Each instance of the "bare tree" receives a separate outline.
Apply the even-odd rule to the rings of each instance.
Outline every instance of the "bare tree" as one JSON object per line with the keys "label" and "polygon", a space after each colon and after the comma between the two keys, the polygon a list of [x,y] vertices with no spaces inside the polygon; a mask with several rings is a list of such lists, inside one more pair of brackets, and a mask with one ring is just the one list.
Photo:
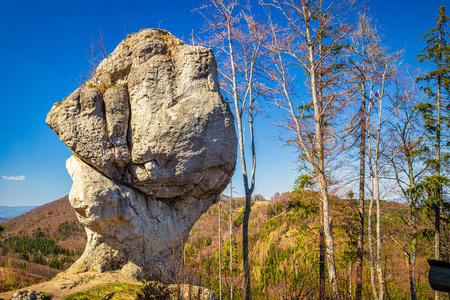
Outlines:
{"label": "bare tree", "polygon": [[88,70],[84,72],[77,76],[77,86],[80,87],[92,77],[95,73],[97,67],[101,62],[104,59],[108,57],[107,51],[104,42],[104,36],[100,28],[99,32],[95,38],[96,39],[92,38],[91,34],[86,35],[85,38],[87,45],[84,49],[86,53],[86,60],[88,64]]}
{"label": "bare tree", "polygon": [[[323,229],[325,241],[329,280],[331,288],[332,297],[338,300],[339,294],[334,255],[334,246],[331,226],[329,200],[329,190],[332,179],[330,175],[330,167],[337,154],[335,150],[340,148],[335,120],[345,107],[346,102],[342,101],[345,90],[337,89],[342,82],[339,78],[339,63],[336,55],[340,49],[340,43],[351,30],[342,18],[354,8],[354,1],[331,2],[328,6],[321,1],[309,1],[274,0],[261,3],[267,7],[274,9],[285,17],[286,26],[279,26],[269,19],[269,30],[271,37],[271,43],[266,46],[270,50],[271,70],[266,72],[274,85],[272,92],[280,96],[275,104],[287,111],[287,121],[281,125],[292,132],[294,137],[291,141],[301,153],[299,158],[309,167],[318,185],[322,201]],[[296,79],[291,69],[295,66],[301,66],[307,75],[307,83],[308,87],[307,98],[301,105],[297,104],[299,93],[295,85]]]}
{"label": "bare tree", "polygon": [[403,238],[403,242],[398,241],[392,237],[395,243],[397,243],[403,250],[409,278],[410,296],[411,300],[416,300],[417,296],[416,277],[415,273],[416,265],[416,258],[419,246],[418,231],[418,223],[420,204],[420,197],[417,190],[417,185],[423,176],[427,168],[420,160],[420,156],[425,147],[423,127],[420,123],[419,112],[417,108],[418,104],[422,103],[425,94],[420,92],[417,86],[415,79],[417,76],[405,68],[403,71],[403,76],[397,76],[395,81],[396,85],[396,92],[392,100],[395,113],[395,118],[390,124],[391,137],[394,142],[392,151],[397,153],[391,163],[392,167],[392,172],[401,197],[407,201],[408,205],[408,212],[406,217],[400,216],[405,226],[405,230],[402,234]]}
{"label": "bare tree", "polygon": [[358,25],[351,37],[351,45],[348,49],[350,53],[348,64],[348,69],[352,76],[354,81],[357,95],[360,94],[361,103],[356,120],[357,126],[352,126],[351,131],[356,130],[359,142],[359,190],[358,213],[358,235],[357,239],[355,297],[358,300],[362,299],[363,273],[363,249],[364,243],[365,203],[366,155],[366,147],[367,139],[366,135],[367,129],[366,110],[368,97],[367,84],[367,65],[369,62],[368,52],[372,43],[378,40],[376,33],[370,24],[371,20],[365,14],[359,15]]}
{"label": "bare tree", "polygon": [[[243,259],[245,282],[245,299],[251,299],[251,288],[248,239],[248,226],[251,208],[251,197],[255,187],[256,153],[254,134],[254,119],[257,113],[255,102],[261,92],[255,79],[257,62],[261,55],[262,30],[260,24],[254,21],[248,7],[242,7],[237,0],[210,0],[198,10],[206,21],[205,29],[208,36],[204,44],[216,49],[219,62],[219,67],[221,88],[234,103],[235,115],[237,123],[237,130],[242,173],[246,200],[243,224]],[[249,142],[252,160],[250,176],[248,172],[247,162],[245,152],[244,126],[245,118],[247,118],[247,124],[250,137]]]}
{"label": "bare tree", "polygon": [[[364,222],[364,206],[366,175],[366,156],[368,161],[370,183],[369,187],[370,199],[368,222],[368,233],[370,278],[374,299],[384,299],[384,281],[382,269],[381,220],[380,195],[380,180],[394,154],[388,154],[388,139],[384,139],[387,122],[394,111],[386,112],[385,108],[387,99],[386,90],[392,79],[396,69],[400,51],[390,55],[382,44],[380,36],[370,17],[363,14],[358,17],[358,25],[352,36],[350,45],[348,49],[348,58],[347,65],[355,88],[356,96],[360,95],[361,103],[353,120],[357,125],[349,128],[357,133],[357,138],[360,144],[359,151],[359,170],[359,219],[357,249],[357,278],[355,294],[356,299],[362,299],[362,273]],[[377,247],[375,254],[373,247],[372,210],[374,201],[376,201],[376,241]],[[375,277],[375,264],[377,275]],[[371,123],[372,116],[375,120]],[[378,289],[375,282],[378,281]]]}
{"label": "bare tree", "polygon": [[[392,160],[396,153],[386,154],[389,147],[388,143],[392,141],[382,139],[382,134],[389,118],[392,116],[395,111],[385,112],[384,109],[387,96],[386,90],[389,83],[396,71],[400,51],[390,55],[386,51],[385,47],[380,45],[372,48],[371,72],[369,78],[370,101],[367,114],[368,128],[368,151],[370,174],[370,183],[371,205],[369,211],[368,221],[369,249],[370,258],[371,278],[373,288],[374,298],[382,300],[385,295],[385,285],[382,261],[381,213],[381,202],[380,183],[381,177]],[[376,204],[376,247],[375,262],[378,286],[378,292],[376,291],[374,283],[373,274],[374,264],[371,221],[372,202],[375,198]],[[375,121],[371,124],[370,118],[372,107],[375,111]],[[380,159],[384,156],[384,160]]]}

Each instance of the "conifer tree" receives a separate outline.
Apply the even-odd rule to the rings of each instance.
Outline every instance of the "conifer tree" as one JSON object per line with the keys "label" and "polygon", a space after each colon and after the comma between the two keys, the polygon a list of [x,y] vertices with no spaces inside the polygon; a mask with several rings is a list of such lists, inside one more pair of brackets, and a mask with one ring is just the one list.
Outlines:
{"label": "conifer tree", "polygon": [[[417,81],[423,84],[422,88],[428,95],[429,101],[421,104],[418,107],[424,119],[425,128],[428,134],[430,149],[429,154],[434,147],[434,158],[425,157],[425,161],[431,171],[429,176],[424,179],[420,184],[421,190],[424,197],[424,203],[428,209],[432,211],[434,215],[434,227],[435,235],[434,248],[435,252],[434,257],[438,261],[441,257],[441,211],[444,203],[443,194],[443,186],[448,183],[449,179],[442,174],[442,167],[443,159],[448,157],[443,152],[442,146],[445,145],[445,132],[443,129],[448,128],[450,115],[448,113],[449,106],[448,105],[450,86],[450,34],[447,28],[449,19],[445,12],[445,6],[439,7],[439,15],[436,21],[436,26],[420,37],[425,38],[427,45],[417,57],[420,62],[427,62],[431,64],[433,68],[423,76],[417,78]],[[439,293],[435,292],[435,299],[440,299]]]}

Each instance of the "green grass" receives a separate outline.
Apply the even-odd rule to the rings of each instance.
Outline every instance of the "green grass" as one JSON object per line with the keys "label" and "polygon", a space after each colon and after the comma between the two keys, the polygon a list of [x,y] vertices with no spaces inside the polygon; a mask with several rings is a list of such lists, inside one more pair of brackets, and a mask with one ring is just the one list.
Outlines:
{"label": "green grass", "polygon": [[106,284],[102,284],[94,287],[84,292],[75,293],[64,298],[66,300],[81,300],[100,299],[109,293],[114,292],[113,296],[107,299],[121,300],[136,299],[138,294],[141,290],[143,286],[138,284],[127,284],[123,283],[119,284],[111,283]]}

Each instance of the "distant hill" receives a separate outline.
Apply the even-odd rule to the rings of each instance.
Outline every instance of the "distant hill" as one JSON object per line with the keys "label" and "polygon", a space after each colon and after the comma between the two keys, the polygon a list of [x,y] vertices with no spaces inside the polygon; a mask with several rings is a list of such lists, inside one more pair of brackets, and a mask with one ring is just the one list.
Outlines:
{"label": "distant hill", "polygon": [[[85,230],[78,221],[74,210],[69,203],[68,195],[57,200],[32,209],[21,215],[4,222],[5,228],[0,237],[0,267],[7,266],[12,269],[17,278],[20,278],[20,285],[25,286],[29,283],[45,281],[53,277],[62,270],[66,269],[76,260],[80,257],[85,247],[86,241]],[[0,274],[0,290],[2,279],[2,274]]]}
{"label": "distant hill", "polygon": [[64,197],[41,206],[36,207],[24,214],[11,219],[4,223],[6,226],[4,237],[13,236],[22,236],[33,237],[38,235],[52,239],[57,239],[60,246],[76,251],[83,251],[85,246],[85,232],[83,226],[78,222],[75,211],[71,206],[69,202],[68,196]]}
{"label": "distant hill", "polygon": [[17,216],[21,215],[31,210],[37,206],[0,206],[0,218],[13,218]]}
{"label": "distant hill", "polygon": [[2,223],[7,221],[11,218],[5,217],[0,217],[0,223]]}

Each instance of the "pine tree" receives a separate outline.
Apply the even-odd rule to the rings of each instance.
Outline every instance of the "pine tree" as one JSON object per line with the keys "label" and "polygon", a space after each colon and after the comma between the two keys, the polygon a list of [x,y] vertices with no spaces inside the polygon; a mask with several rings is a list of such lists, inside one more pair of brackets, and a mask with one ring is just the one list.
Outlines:
{"label": "pine tree", "polygon": [[[429,135],[430,149],[434,148],[434,158],[426,157],[426,163],[431,171],[430,175],[423,180],[420,185],[425,197],[424,202],[427,208],[434,213],[435,248],[435,260],[441,259],[441,211],[444,203],[443,198],[443,186],[448,183],[449,179],[442,175],[442,164],[443,160],[448,155],[444,155],[442,145],[445,145],[445,135],[443,129],[448,128],[450,115],[448,113],[449,108],[448,103],[450,93],[450,34],[447,28],[449,19],[445,12],[445,6],[439,7],[439,15],[436,21],[437,25],[422,36],[426,40],[427,46],[422,50],[422,54],[417,55],[419,62],[429,62],[434,69],[428,72],[423,76],[417,78],[417,81],[423,83],[422,89],[427,93],[429,101],[423,103],[418,106],[419,111],[421,112],[425,122],[425,128]],[[435,299],[439,299],[439,293],[435,293]]]}

